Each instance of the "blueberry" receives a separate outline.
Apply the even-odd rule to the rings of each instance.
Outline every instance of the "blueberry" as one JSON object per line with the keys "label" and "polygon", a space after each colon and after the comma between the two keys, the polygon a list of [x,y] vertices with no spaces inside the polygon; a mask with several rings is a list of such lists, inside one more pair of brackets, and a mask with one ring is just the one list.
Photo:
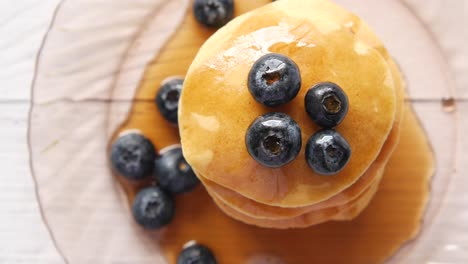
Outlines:
{"label": "blueberry", "polygon": [[351,154],[351,150],[349,144],[336,130],[326,129],[317,132],[309,138],[306,146],[305,155],[308,164],[316,173],[324,175],[332,175],[337,173],[343,169],[349,160]]}
{"label": "blueberry", "polygon": [[170,223],[174,216],[175,210],[175,205],[172,197],[160,188],[159,187],[151,186],[141,190],[137,194],[133,202],[132,209],[132,213],[135,221],[145,229],[158,229]]}
{"label": "blueberry", "polygon": [[128,133],[118,138],[113,144],[111,148],[111,163],[114,170],[119,174],[130,180],[140,180],[152,175],[154,165],[154,160],[156,157],[156,151],[152,143],[144,136],[138,133]]}
{"label": "blueberry", "polygon": [[298,154],[301,148],[302,142],[301,135],[301,131],[297,123],[290,117],[283,113],[272,112],[259,117],[251,124],[246,133],[246,143],[247,149],[250,154],[256,161],[265,166],[275,168],[280,167],[292,161]]}
{"label": "blueberry", "polygon": [[178,116],[177,118],[178,111],[178,107],[180,95],[183,87],[183,79],[177,78],[169,81],[163,84],[160,88],[156,96],[155,101],[158,109],[163,117],[168,121],[173,124],[177,125],[178,121]]}
{"label": "blueberry", "polygon": [[253,65],[248,76],[248,87],[250,92],[256,101],[269,107],[274,107],[291,101],[299,92],[301,84],[301,79],[298,67],[292,60],[287,57],[280,54],[270,53],[259,58]]}
{"label": "blueberry", "polygon": [[154,174],[157,181],[160,187],[164,189],[173,193],[181,193],[188,192],[192,190],[198,185],[199,181],[192,169],[183,156],[181,147],[175,147],[161,154],[155,161],[155,165]]}
{"label": "blueberry", "polygon": [[320,126],[326,128],[332,128],[338,125],[344,118],[348,111],[348,99],[345,93],[338,85],[330,82],[324,82],[316,85],[308,90],[305,97],[305,105],[306,111],[313,121]]}
{"label": "blueberry", "polygon": [[213,254],[210,249],[209,249],[205,246],[198,244],[194,244],[183,249],[179,256],[177,260],[177,264],[217,264],[217,262]]}
{"label": "blueberry", "polygon": [[220,27],[224,25],[230,21],[233,17],[234,9],[234,4],[233,0],[195,0],[193,5],[193,9],[194,15],[197,21],[206,26],[211,27]]}

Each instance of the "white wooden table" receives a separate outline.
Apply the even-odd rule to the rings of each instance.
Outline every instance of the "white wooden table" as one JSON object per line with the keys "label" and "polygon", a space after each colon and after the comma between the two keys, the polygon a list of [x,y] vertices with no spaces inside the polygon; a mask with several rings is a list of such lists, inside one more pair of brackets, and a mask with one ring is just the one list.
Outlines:
{"label": "white wooden table", "polygon": [[35,194],[34,186],[30,172],[26,137],[28,112],[30,105],[30,90],[37,53],[59,0],[29,0],[11,1],[1,0],[0,5],[0,129],[0,167],[4,169],[0,176],[0,263],[63,263],[54,246],[47,230],[42,220]]}

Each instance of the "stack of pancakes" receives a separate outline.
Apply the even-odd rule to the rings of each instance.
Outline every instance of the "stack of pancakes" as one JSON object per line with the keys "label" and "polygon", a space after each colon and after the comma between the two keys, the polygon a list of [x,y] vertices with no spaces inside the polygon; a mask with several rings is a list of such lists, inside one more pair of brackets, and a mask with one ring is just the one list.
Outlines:
{"label": "stack of pancakes", "polygon": [[[203,45],[192,64],[186,77],[179,107],[179,127],[184,155],[218,206],[228,215],[243,222],[263,227],[278,228],[305,227],[331,220],[348,220],[357,216],[368,204],[377,190],[387,162],[399,139],[400,124],[402,119],[404,89],[399,71],[382,44],[368,26],[356,16],[327,0],[282,0],[240,16],[218,31]],[[304,145],[295,160],[280,168],[265,167],[255,161],[248,153],[245,143],[245,134],[250,124],[259,116],[269,112],[283,112],[292,117],[301,127],[303,145],[316,132],[321,129],[309,118],[304,108],[304,96],[308,89],[320,82],[333,82],[341,86],[349,98],[349,111],[344,120],[336,129],[350,143],[352,154],[349,162],[343,170],[332,176],[319,175],[308,167],[305,157]],[[256,102],[249,92],[247,85],[248,73],[254,62],[263,55],[272,52],[279,53],[289,57],[298,65],[302,80],[301,90],[295,99],[284,106],[269,108]]]}

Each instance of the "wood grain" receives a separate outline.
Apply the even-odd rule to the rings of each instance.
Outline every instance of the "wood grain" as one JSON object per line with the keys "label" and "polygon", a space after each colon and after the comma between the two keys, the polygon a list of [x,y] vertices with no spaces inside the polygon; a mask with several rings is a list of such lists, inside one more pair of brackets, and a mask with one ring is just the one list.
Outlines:
{"label": "wood grain", "polygon": [[16,2],[0,1],[0,145],[0,166],[3,170],[0,174],[0,263],[13,263],[64,264],[52,242],[50,236],[43,222],[35,192],[35,186],[31,176],[29,164],[29,155],[27,145],[28,113],[30,108],[31,81],[33,77],[37,53],[59,0],[25,0]]}

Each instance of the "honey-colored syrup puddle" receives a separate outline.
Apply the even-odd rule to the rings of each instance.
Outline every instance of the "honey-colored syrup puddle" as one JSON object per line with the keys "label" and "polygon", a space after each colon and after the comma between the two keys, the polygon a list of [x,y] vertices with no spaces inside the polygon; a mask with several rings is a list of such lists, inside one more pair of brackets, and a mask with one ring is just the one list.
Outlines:
{"label": "honey-colored syrup puddle", "polygon": [[[176,197],[176,215],[173,222],[163,230],[148,233],[165,253],[169,263],[175,263],[178,254],[185,243],[192,240],[203,243],[212,249],[219,262],[224,264],[251,263],[287,263],[291,264],[318,263],[374,264],[382,262],[394,253],[404,243],[415,236],[418,232],[428,196],[429,181],[433,171],[433,157],[426,136],[410,106],[407,104],[399,143],[388,164],[378,192],[366,210],[353,221],[343,222],[331,222],[304,229],[278,230],[259,228],[247,225],[232,219],[222,213],[201,186],[191,193]],[[199,27],[189,11],[185,22],[158,56],[147,68],[129,117],[116,134],[129,129],[138,129],[152,140],[158,150],[170,145],[179,144],[178,129],[166,122],[158,112],[153,100],[155,94],[161,83],[165,78],[176,75],[184,75],[200,46],[213,31]],[[133,184],[117,176],[131,202],[137,190],[146,184]],[[237,14],[265,3],[247,1],[239,1]]]}

